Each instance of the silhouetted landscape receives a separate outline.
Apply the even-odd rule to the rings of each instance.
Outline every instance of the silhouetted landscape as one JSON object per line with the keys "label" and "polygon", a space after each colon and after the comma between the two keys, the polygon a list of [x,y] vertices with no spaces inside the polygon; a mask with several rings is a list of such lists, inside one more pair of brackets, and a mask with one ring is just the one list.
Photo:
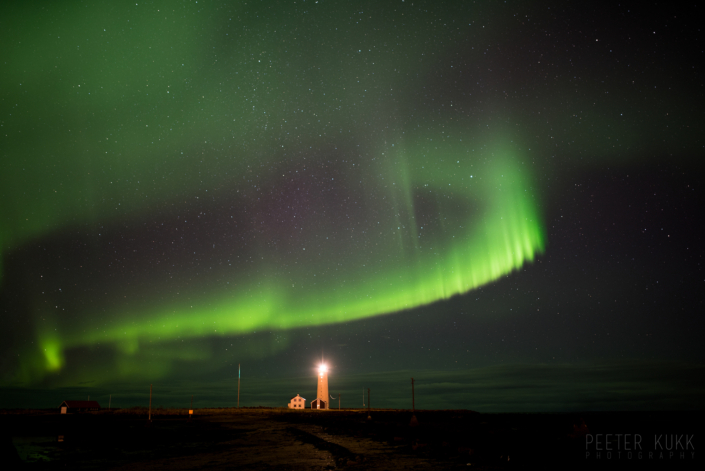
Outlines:
{"label": "silhouetted landscape", "polygon": [[[53,410],[2,411],[3,448],[6,461],[27,469],[232,469],[391,469],[491,469],[560,468],[566,465],[580,469],[612,467],[616,469],[670,469],[697,466],[696,441],[688,451],[674,448],[686,446],[685,435],[696,436],[702,414],[657,412],[560,414],[487,414],[464,410],[416,410],[419,426],[410,426],[411,410],[370,410],[352,409],[321,411],[292,411],[284,408],[198,409],[191,420],[186,409],[154,409],[150,423],[146,407],[63,415]],[[661,439],[661,446],[672,446],[671,451],[654,449],[654,435],[684,438],[675,442]],[[641,436],[640,449],[635,449],[633,437],[625,446],[623,435],[618,438],[614,431]],[[594,448],[595,438],[600,437],[602,450],[599,456]]]}

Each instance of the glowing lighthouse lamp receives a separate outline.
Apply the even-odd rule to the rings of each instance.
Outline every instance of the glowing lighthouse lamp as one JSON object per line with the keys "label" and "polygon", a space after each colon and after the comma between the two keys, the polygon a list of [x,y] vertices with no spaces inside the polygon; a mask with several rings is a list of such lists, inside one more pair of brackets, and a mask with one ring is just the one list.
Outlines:
{"label": "glowing lighthouse lamp", "polygon": [[311,402],[311,408],[314,409],[324,410],[329,409],[328,368],[326,364],[323,363],[319,366],[318,373],[317,398]]}

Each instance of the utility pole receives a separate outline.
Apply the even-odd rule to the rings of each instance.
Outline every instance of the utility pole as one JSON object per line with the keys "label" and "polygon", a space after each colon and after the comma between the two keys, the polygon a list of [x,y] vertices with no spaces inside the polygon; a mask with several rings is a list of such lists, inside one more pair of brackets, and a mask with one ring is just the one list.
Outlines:
{"label": "utility pole", "polygon": [[149,406],[148,421],[151,422],[151,413],[152,395],[152,384],[150,384],[150,391]]}
{"label": "utility pole", "polygon": [[239,406],[240,388],[240,364],[238,364],[238,387],[237,406],[239,410]]}
{"label": "utility pole", "polygon": [[367,419],[370,420],[371,420],[370,409],[370,388],[368,388],[368,399],[367,403],[368,411],[368,415]]}
{"label": "utility pole", "polygon": [[339,395],[339,409],[340,411],[341,396],[340,392]]}
{"label": "utility pole", "polygon": [[416,412],[415,411],[415,402],[414,383],[414,379],[412,376],[411,380],[412,390],[412,413]]}
{"label": "utility pole", "polygon": [[419,426],[418,421],[415,415],[415,400],[414,383],[414,379],[412,376],[411,380],[412,390],[412,416],[409,425],[410,427]]}

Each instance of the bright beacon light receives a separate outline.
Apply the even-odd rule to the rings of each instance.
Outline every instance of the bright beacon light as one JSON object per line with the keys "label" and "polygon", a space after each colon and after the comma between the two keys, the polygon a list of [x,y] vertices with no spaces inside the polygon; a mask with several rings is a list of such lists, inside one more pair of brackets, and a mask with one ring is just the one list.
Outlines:
{"label": "bright beacon light", "polygon": [[319,367],[319,373],[322,374],[326,373],[328,370],[327,365],[323,364],[322,363]]}

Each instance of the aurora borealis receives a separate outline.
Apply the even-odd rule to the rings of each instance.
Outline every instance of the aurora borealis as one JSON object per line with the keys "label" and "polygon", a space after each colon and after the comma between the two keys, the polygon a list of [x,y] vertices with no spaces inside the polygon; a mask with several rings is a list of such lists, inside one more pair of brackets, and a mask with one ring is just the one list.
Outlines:
{"label": "aurora borealis", "polygon": [[[199,2],[9,4],[1,7],[2,63],[0,117],[0,297],[3,388],[46,388],[196,379],[220,382],[239,363],[252,364],[258,378],[279,375],[299,377],[324,353],[339,374],[430,369],[453,371],[509,364],[601,364],[609,361],[702,363],[702,347],[694,339],[703,327],[691,308],[701,305],[700,238],[692,210],[698,206],[702,151],[701,55],[695,60],[688,16],[626,6],[566,6],[559,2],[385,2],[283,1]],[[661,295],[649,308],[638,307],[649,285]],[[656,208],[645,208],[639,198],[653,195]]]}

